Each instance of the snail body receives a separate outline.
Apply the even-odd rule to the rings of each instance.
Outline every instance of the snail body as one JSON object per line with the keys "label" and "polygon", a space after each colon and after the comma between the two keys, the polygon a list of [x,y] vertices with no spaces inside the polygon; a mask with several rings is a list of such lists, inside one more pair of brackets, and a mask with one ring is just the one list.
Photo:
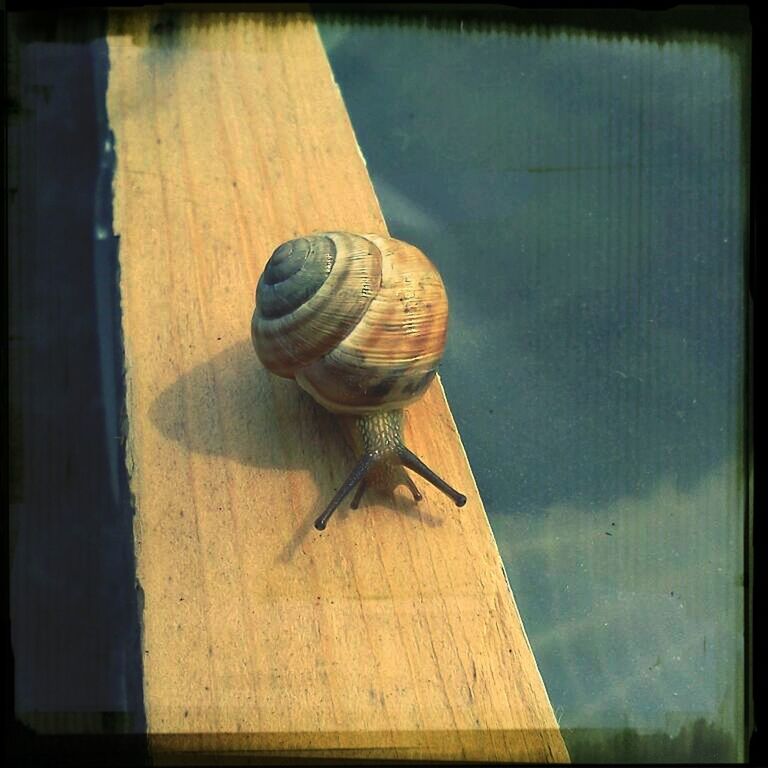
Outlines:
{"label": "snail body", "polygon": [[251,329],[254,348],[263,365],[278,376],[295,379],[318,403],[331,412],[344,415],[363,458],[315,524],[321,531],[338,504],[360,482],[352,507],[356,507],[367,483],[392,485],[398,481],[407,484],[417,501],[422,497],[401,466],[407,466],[428,479],[461,506],[467,499],[441,480],[404,446],[402,438],[402,409],[422,396],[434,377],[446,343],[448,304],[442,279],[431,261],[416,247],[394,238],[345,232],[323,232],[291,240],[276,247],[259,280]]}

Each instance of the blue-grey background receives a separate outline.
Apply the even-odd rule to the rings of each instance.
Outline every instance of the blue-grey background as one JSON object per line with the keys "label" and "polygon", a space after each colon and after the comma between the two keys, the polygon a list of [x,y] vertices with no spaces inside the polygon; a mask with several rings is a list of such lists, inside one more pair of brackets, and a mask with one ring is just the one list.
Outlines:
{"label": "blue-grey background", "polygon": [[574,760],[738,760],[744,757],[744,506],[745,246],[747,149],[742,138],[746,111],[743,50],[727,38],[646,38],[492,28],[470,31],[458,22],[436,29],[417,23],[370,23],[319,16],[321,35],[392,235],[420,245],[440,267],[453,309],[441,375],[553,706]]}

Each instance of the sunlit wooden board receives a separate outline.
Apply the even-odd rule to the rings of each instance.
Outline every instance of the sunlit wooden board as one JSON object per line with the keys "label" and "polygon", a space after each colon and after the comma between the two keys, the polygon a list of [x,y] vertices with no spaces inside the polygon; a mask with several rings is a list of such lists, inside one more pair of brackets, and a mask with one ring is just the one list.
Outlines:
{"label": "sunlit wooden board", "polygon": [[387,231],[346,111],[311,16],[299,13],[184,14],[161,17],[152,12],[113,13],[110,19],[108,110],[118,159],[114,182],[114,229],[119,238],[127,397],[128,461],[136,508],[135,531],[138,580],[144,596],[142,617],[145,704],[151,746],[157,762],[181,752],[239,758],[273,754],[409,758],[567,761],[566,752],[439,379],[409,412],[405,438],[412,449],[469,498],[462,510],[426,484],[418,506],[400,488],[394,498],[369,493],[359,511],[339,511],[322,534],[311,525],[355,460],[334,420],[291,382],[275,378],[260,366],[248,337],[256,281],[274,246],[293,236],[318,230]]}

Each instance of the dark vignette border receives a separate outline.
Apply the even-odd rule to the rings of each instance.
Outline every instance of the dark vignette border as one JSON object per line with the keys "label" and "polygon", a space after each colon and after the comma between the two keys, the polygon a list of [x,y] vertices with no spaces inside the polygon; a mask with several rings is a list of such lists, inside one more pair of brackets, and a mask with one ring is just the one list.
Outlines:
{"label": "dark vignette border", "polygon": [[[319,18],[366,24],[422,24],[451,33],[463,21],[465,31],[485,32],[513,25],[546,35],[567,29],[579,33],[664,39],[701,38],[711,35],[746,34],[750,24],[749,6],[650,7],[634,9],[583,8],[579,10],[510,8],[499,10],[499,6],[471,5],[436,6],[418,3],[400,7],[384,4],[312,4],[311,9]],[[5,29],[9,55],[7,113],[10,122],[29,120],[22,82],[14,81],[20,50],[31,43],[64,41],[90,46],[90,63],[87,67],[97,98],[89,118],[99,146],[110,136],[104,101],[109,63],[105,43],[106,13],[102,11],[62,11],[55,13],[37,12],[16,15]],[[33,215],[19,210],[20,184],[13,179],[20,147],[9,140],[6,218],[11,232],[9,360],[10,428],[10,500],[17,502],[24,497],[25,482],[24,450],[28,436],[25,431],[22,389],[28,361],[19,327],[25,320],[15,293],[19,287],[13,248],[24,240],[13,237],[25,227],[16,220]],[[143,705],[140,701],[141,715],[129,728],[119,713],[103,713],[103,730],[109,737],[38,736],[17,721],[12,722],[10,751],[15,757],[56,756],[58,762],[101,762],[106,758],[120,765],[147,761],[144,738],[119,732],[145,727]],[[113,322],[110,331],[116,353],[112,362],[114,381],[101,384],[114,387],[120,422],[124,419],[124,386],[119,317],[117,238],[111,237],[104,241],[87,243],[89,248],[102,251],[92,264],[110,264],[111,274],[90,275],[100,285],[88,299],[111,307]],[[756,288],[753,262],[746,253],[749,274],[747,331],[749,374],[746,386],[745,442],[750,465],[746,469],[748,490],[753,491],[749,473],[753,447],[752,422],[752,297]],[[97,202],[93,223],[111,228],[111,181],[115,157],[103,159],[97,170],[87,170]],[[124,433],[119,449],[119,514],[129,521],[125,531],[130,535],[130,521],[133,511],[125,468]],[[21,522],[11,517],[10,534],[11,559]],[[141,655],[137,645],[138,695],[141,699]],[[753,538],[745,525],[746,553],[750,554]],[[755,228],[750,217],[750,251],[754,252]],[[206,6],[212,10],[240,10],[243,6]],[[14,691],[11,686],[7,700],[9,713],[14,706]],[[9,646],[10,678],[13,682],[12,652]],[[138,592],[131,602],[138,616]],[[754,591],[758,573],[748,579]],[[749,116],[744,122],[746,134],[751,129]],[[167,12],[170,19],[176,18],[176,9]],[[24,142],[35,141],[21,131]],[[72,433],[73,442],[83,434]]]}

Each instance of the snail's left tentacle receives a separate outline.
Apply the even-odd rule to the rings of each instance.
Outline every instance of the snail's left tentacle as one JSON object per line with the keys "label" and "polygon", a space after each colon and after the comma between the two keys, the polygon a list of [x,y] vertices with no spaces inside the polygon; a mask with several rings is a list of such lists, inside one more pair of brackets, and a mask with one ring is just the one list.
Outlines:
{"label": "snail's left tentacle", "polygon": [[316,520],[314,525],[317,530],[324,530],[330,517],[344,499],[364,477],[376,457],[373,453],[366,452],[334,496],[331,501],[323,512]]}
{"label": "snail's left tentacle", "polygon": [[399,445],[397,452],[404,466],[408,467],[421,476],[453,500],[457,507],[465,506],[466,501],[466,497],[450,486],[420,460],[416,455],[403,445]]}
{"label": "snail's left tentacle", "polygon": [[360,482],[354,497],[351,503],[351,509],[357,509],[359,505],[361,499],[366,489],[366,483],[364,477]]}

